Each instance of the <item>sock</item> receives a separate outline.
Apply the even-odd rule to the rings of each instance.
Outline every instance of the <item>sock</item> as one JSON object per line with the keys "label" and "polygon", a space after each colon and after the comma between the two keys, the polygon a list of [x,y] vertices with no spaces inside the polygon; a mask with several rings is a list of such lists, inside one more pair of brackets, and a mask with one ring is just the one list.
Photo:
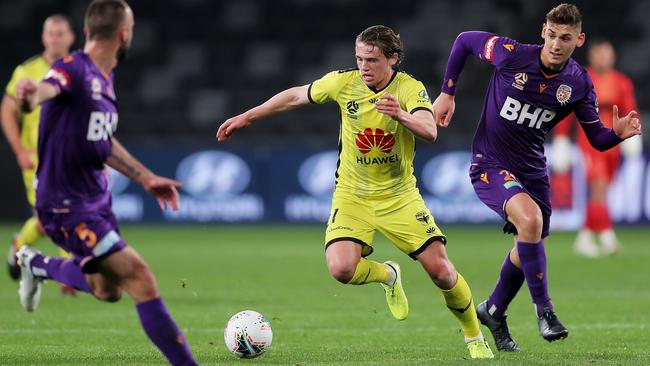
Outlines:
{"label": "sock", "polygon": [[589,201],[587,207],[587,214],[585,226],[589,229],[593,231],[598,233],[605,230],[612,228],[612,222],[610,217],[608,208],[605,202],[595,202]]}
{"label": "sock", "polygon": [[517,240],[517,248],[523,271],[533,302],[536,306],[537,316],[541,316],[544,308],[549,308],[553,311],[553,305],[548,295],[547,284],[547,279],[546,258],[544,248],[543,239],[536,243],[528,243]]}
{"label": "sock", "polygon": [[32,245],[45,234],[38,230],[38,221],[36,217],[32,217],[25,221],[25,222],[20,230],[16,239],[16,249],[18,249],[24,245]]}
{"label": "sock", "polygon": [[60,248],[58,249],[59,253],[59,256],[64,258],[67,259],[72,259],[72,255],[64,250]]}
{"label": "sock", "polygon": [[65,284],[78,290],[92,294],[92,292],[84,274],[80,266],[71,259],[56,257],[48,257],[38,254],[31,260],[31,268],[34,275],[47,278],[52,279],[60,283]]}
{"label": "sock", "polygon": [[498,319],[503,319],[505,315],[508,306],[520,289],[524,282],[525,278],[523,271],[515,266],[510,259],[510,252],[508,252],[502,265],[499,278],[495,287],[487,302],[488,313],[492,316]]}
{"label": "sock", "polygon": [[352,278],[348,283],[349,284],[360,285],[377,282],[382,283],[386,283],[390,278],[389,270],[385,264],[361,258],[356,267],[355,272]]}
{"label": "sock", "polygon": [[143,328],[148,337],[165,356],[172,365],[188,365],[198,365],[181,331],[170,315],[161,298],[157,298],[135,305]]}
{"label": "sock", "polygon": [[472,300],[472,296],[470,288],[461,274],[457,272],[457,282],[450,290],[442,290],[447,306],[458,320],[462,329],[466,340],[474,340],[482,335],[480,329],[474,305]]}

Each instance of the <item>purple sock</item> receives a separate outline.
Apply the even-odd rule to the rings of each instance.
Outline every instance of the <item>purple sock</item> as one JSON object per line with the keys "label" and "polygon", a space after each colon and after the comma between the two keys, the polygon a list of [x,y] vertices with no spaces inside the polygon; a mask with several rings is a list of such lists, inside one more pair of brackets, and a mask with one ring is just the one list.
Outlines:
{"label": "purple sock", "polygon": [[536,306],[537,316],[541,316],[545,308],[549,308],[553,311],[553,305],[548,295],[547,282],[546,258],[544,248],[543,241],[535,243],[528,243],[517,240],[517,248],[522,267],[533,302]]}
{"label": "purple sock", "polygon": [[36,276],[45,277],[70,286],[77,290],[93,294],[80,266],[71,259],[68,259],[60,257],[48,257],[38,254],[32,259],[31,263],[32,271]]}
{"label": "purple sock", "polygon": [[172,365],[181,365],[185,366],[198,365],[192,354],[190,349],[181,331],[171,317],[164,304],[161,298],[157,298],[136,305],[142,326],[150,339],[165,356]]}
{"label": "purple sock", "polygon": [[492,293],[488,299],[487,305],[488,311],[492,316],[498,319],[502,319],[505,315],[508,306],[514,298],[523,284],[525,279],[524,274],[521,269],[517,268],[512,262],[510,258],[510,252],[508,252],[502,265],[500,275],[496,285]]}

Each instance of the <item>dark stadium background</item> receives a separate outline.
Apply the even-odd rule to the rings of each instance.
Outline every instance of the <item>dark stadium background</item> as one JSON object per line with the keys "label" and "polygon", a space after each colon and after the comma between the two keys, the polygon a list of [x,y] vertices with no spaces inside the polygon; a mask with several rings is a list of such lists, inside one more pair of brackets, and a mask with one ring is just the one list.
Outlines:
{"label": "dark stadium background", "polygon": [[[509,36],[525,43],[537,43],[546,11],[559,2],[512,0],[483,1],[477,0],[404,0],[395,2],[330,0],[231,1],[178,0],[174,1],[130,1],[136,16],[135,38],[128,60],[119,66],[115,77],[120,110],[120,121],[117,135],[130,149],[161,151],[177,148],[245,150],[249,153],[262,155],[274,150],[335,149],[339,126],[336,106],[309,107],[269,119],[243,132],[225,145],[215,143],[214,136],[218,123],[257,104],[286,87],[308,83],[330,70],[354,66],[353,39],[363,28],[376,24],[387,24],[401,34],[407,52],[402,68],[424,82],[432,99],[437,96],[449,49],[456,35],[463,30],[486,30]],[[647,115],[650,97],[650,2],[644,1],[574,1],[582,10],[587,37],[609,38],[615,45],[619,57],[618,68],[634,79],[640,108]],[[0,61],[0,83],[4,89],[14,67],[42,49],[40,38],[42,20],[52,13],[66,14],[72,19],[77,37],[76,48],[83,45],[82,20],[87,1],[57,0],[28,0],[19,2],[3,1],[0,5],[0,40],[3,46]],[[434,145],[418,144],[418,154],[461,148],[468,149],[480,111],[491,68],[471,60],[462,76],[455,120],[451,128],[440,132],[438,141]],[[2,181],[0,220],[19,221],[29,214],[17,165],[6,140],[0,138],[0,174]],[[577,50],[575,58],[584,62],[585,51]]]}

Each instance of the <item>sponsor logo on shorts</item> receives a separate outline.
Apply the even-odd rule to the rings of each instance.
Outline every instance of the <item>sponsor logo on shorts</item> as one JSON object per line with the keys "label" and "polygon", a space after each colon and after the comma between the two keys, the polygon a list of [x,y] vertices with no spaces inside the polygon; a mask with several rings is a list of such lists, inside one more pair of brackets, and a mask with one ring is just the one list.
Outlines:
{"label": "sponsor logo on shorts", "polygon": [[339,230],[353,231],[352,228],[348,227],[342,226],[339,225],[334,227],[328,228],[328,232],[331,232]]}
{"label": "sponsor logo on shorts", "polygon": [[373,147],[377,147],[384,153],[389,154],[392,150],[396,142],[394,136],[390,131],[386,132],[378,128],[373,131],[372,128],[367,128],[362,132],[357,133],[355,141],[358,148],[361,153],[366,154],[371,151]]}
{"label": "sponsor logo on shorts", "polygon": [[415,216],[416,220],[423,224],[424,225],[428,225],[430,221],[430,215],[428,212],[424,211],[419,211]]}
{"label": "sponsor logo on shorts", "polygon": [[115,230],[111,230],[110,232],[105,235],[93,249],[92,252],[95,257],[98,257],[108,252],[114,245],[120,241],[120,237]]}
{"label": "sponsor logo on shorts", "polygon": [[428,229],[427,227],[426,233],[429,234],[433,234],[436,230],[437,229],[433,227],[429,227]]}
{"label": "sponsor logo on shorts", "polygon": [[480,174],[480,180],[487,184],[489,184],[489,180],[487,172],[484,172]]}
{"label": "sponsor logo on shorts", "polygon": [[505,49],[509,52],[512,52],[514,49],[514,45],[512,44],[504,44],[503,47]]}
{"label": "sponsor logo on shorts", "polygon": [[515,181],[506,181],[508,182],[504,183],[504,187],[507,189],[509,189],[513,187],[521,187],[521,184],[519,182]]}

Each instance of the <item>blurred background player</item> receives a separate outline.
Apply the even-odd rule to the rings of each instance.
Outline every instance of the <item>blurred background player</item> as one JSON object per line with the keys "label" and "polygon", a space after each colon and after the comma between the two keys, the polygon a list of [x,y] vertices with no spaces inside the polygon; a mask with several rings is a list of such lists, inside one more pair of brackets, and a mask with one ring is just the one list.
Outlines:
{"label": "blurred background player", "polygon": [[[75,39],[71,24],[68,18],[59,14],[55,14],[48,17],[43,24],[42,36],[43,52],[32,57],[15,68],[12,76],[5,90],[5,94],[1,106],[1,120],[4,133],[14,153],[19,166],[21,170],[29,204],[34,208],[36,198],[34,186],[35,173],[38,162],[36,150],[38,137],[38,127],[40,115],[40,106],[30,113],[21,113],[15,99],[15,91],[17,82],[25,77],[37,82],[42,80],[54,62],[68,53]],[[18,280],[20,276],[20,268],[16,262],[16,252],[23,245],[33,245],[45,234],[35,213],[23,225],[19,232],[14,236],[10,248],[7,261],[9,274],[12,279]],[[62,285],[63,292],[70,294],[75,292],[72,288]],[[69,254],[60,248],[61,255],[70,258]]]}
{"label": "blurred background player", "polygon": [[640,115],[634,110],[621,119],[614,108],[613,129],[605,127],[599,120],[596,97],[589,76],[571,57],[575,49],[583,45],[586,35],[581,31],[582,15],[574,4],[562,4],[548,11],[541,32],[544,45],[522,44],[512,39],[485,32],[463,32],[455,40],[449,58],[440,95],[433,105],[436,122],[443,127],[448,126],[455,109],[455,93],[459,78],[468,56],[473,55],[495,67],[472,146],[471,180],[478,198],[505,220],[504,233],[515,234],[515,246],[506,254],[496,286],[489,298],[477,306],[477,314],[482,323],[490,329],[499,351],[519,351],[518,345],[511,337],[506,320],[506,310],[523,284],[527,283],[535,310],[540,335],[549,342],[568,337],[568,330],[559,320],[549,294],[547,282],[548,275],[544,239],[548,236],[551,211],[550,188],[543,142],[553,126],[574,111],[591,144],[600,151],[608,150],[625,139],[641,133]]}
{"label": "blurred background player", "polygon": [[40,161],[37,173],[36,193],[37,197],[36,210],[45,231],[56,244],[72,252],[75,258],[47,257],[28,245],[23,245],[17,254],[21,272],[19,293],[21,305],[28,311],[34,311],[40,300],[43,279],[52,279],[93,295],[101,301],[117,302],[125,291],[134,301],[141,325],[148,337],[167,358],[172,365],[197,365],[184,335],[170,315],[162,299],[154,275],[140,255],[121,238],[112,205],[105,165],[110,166],[143,186],[145,190],[154,196],[163,210],[169,205],[176,211],[179,207],[179,196],[176,189],[182,183],[156,175],[139,162],[112,136],[117,127],[118,119],[117,103],[113,85],[113,71],[119,61],[125,57],[133,38],[134,17],[131,9],[123,0],[95,0],[87,8],[84,25],[86,42],[83,50],[78,50],[55,62],[43,81],[38,84],[29,79],[21,79],[16,88],[16,97],[22,109],[31,110],[39,104],[43,104],[39,129],[38,154]]}
{"label": "blurred background player", "polygon": [[[615,234],[607,205],[607,191],[618,169],[621,152],[628,157],[641,155],[642,139],[637,137],[622,142],[620,150],[618,146],[604,152],[600,152],[592,147],[583,131],[578,129],[576,139],[577,144],[582,152],[587,181],[588,197],[585,220],[582,228],[578,233],[574,246],[576,253],[590,257],[597,257],[601,252],[594,238],[596,232],[601,245],[603,254],[615,254],[619,249],[619,242]],[[590,42],[588,53],[588,65],[586,69],[593,82],[598,101],[600,121],[607,127],[611,129],[615,105],[619,108],[619,113],[624,115],[637,108],[633,83],[630,78],[614,68],[616,60],[615,47],[607,40],[595,40]],[[555,137],[553,143],[552,166],[554,174],[565,174],[565,177],[557,176],[558,179],[568,179],[569,175],[571,147],[569,136],[575,117],[571,115],[561,122],[555,130]]]}
{"label": "blurred background player", "polygon": [[480,330],[469,286],[448,258],[445,247],[447,239],[437,227],[416,186],[413,171],[413,161],[415,153],[415,137],[431,142],[437,138],[437,130],[432,113],[430,100],[423,84],[398,68],[403,56],[403,43],[391,28],[379,25],[370,27],[359,34],[355,41],[356,68],[331,72],[309,85],[291,88],[277,94],[263,104],[225,121],[218,129],[217,136],[219,142],[228,139],[236,132],[261,119],[310,104],[338,103],[341,115],[341,131],[339,137],[339,162],[336,173],[336,187],[325,237],[325,254],[330,274],[341,283],[359,285],[379,282],[384,288],[389,308],[396,319],[403,321],[409,314],[408,302],[402,286],[400,266],[391,261],[380,263],[365,258],[373,252],[372,242],[376,231],[381,232],[400,250],[419,262],[435,284],[440,288],[449,308],[460,323],[471,358],[490,358],[494,357]]}

